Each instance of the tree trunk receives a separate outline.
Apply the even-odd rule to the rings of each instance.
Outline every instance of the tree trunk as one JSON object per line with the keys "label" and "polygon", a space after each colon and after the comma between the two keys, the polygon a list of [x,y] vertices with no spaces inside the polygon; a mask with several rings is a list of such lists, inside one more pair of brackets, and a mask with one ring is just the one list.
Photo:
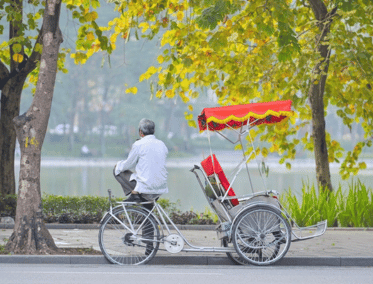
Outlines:
{"label": "tree trunk", "polygon": [[43,254],[51,253],[57,249],[53,239],[46,228],[43,222],[40,183],[40,172],[41,150],[45,136],[50,113],[56,75],[59,47],[62,41],[62,35],[58,25],[60,12],[61,0],[46,0],[42,29],[43,50],[41,57],[39,76],[33,101],[30,107],[26,113],[13,119],[21,151],[21,162],[18,197],[14,230],[6,247],[7,250],[15,253],[32,254],[38,253]]}
{"label": "tree trunk", "polygon": [[314,76],[310,83],[310,87],[308,95],[310,100],[312,113],[312,135],[314,142],[314,150],[316,166],[316,177],[319,188],[326,189],[332,191],[332,185],[330,175],[330,171],[328,155],[328,151],[326,143],[325,123],[324,104],[323,99],[329,64],[330,52],[328,45],[322,44],[329,32],[332,19],[337,9],[333,9],[329,14],[322,0],[309,0],[310,5],[318,22],[320,33],[316,40],[318,52],[320,53],[322,60],[314,67],[313,72]]}
{"label": "tree trunk", "polygon": [[26,77],[17,76],[9,81],[7,85],[3,88],[1,96],[1,110],[0,129],[1,133],[0,142],[0,189],[0,194],[4,195],[9,194],[15,194],[14,158],[16,137],[16,133],[12,121],[13,118],[19,115],[20,103],[22,90]]}
{"label": "tree trunk", "polygon": [[[1,132],[0,143],[0,194],[4,195],[9,194],[15,194],[14,158],[16,137],[15,129],[12,126],[12,119],[19,115],[20,102],[22,90],[26,77],[22,76],[16,76],[16,68],[18,68],[18,63],[12,60],[13,54],[12,44],[10,47],[10,54],[11,58],[10,63],[10,73],[2,63],[2,77],[1,75],[2,82],[1,91],[2,89],[1,98],[1,109],[0,128]],[[14,20],[9,23],[9,39],[19,36],[19,29],[22,19],[20,20]],[[18,9],[22,16],[23,8],[22,0],[17,0],[12,3],[13,7]],[[14,77],[10,78],[11,73]]]}

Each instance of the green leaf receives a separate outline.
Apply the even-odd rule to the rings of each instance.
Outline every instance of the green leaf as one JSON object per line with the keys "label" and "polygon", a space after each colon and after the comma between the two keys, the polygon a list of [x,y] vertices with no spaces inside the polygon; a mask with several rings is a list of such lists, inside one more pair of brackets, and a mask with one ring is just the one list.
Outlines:
{"label": "green leaf", "polygon": [[210,46],[215,50],[219,50],[217,49],[223,48],[227,46],[228,42],[226,35],[225,35],[221,33],[215,33],[209,41]]}
{"label": "green leaf", "polygon": [[267,25],[263,23],[258,23],[258,29],[265,32],[268,36],[269,36],[273,35],[275,30],[274,29],[272,26]]}
{"label": "green leaf", "polygon": [[280,62],[284,62],[289,61],[292,59],[292,53],[290,49],[291,48],[285,47],[283,48],[282,48],[277,57]]}
{"label": "green leaf", "polygon": [[18,44],[14,44],[12,47],[13,52],[16,53],[20,53],[22,49],[22,45],[17,43]]}
{"label": "green leaf", "polygon": [[214,6],[206,8],[198,18],[197,16],[196,22],[200,27],[205,28],[213,29],[217,26],[218,22],[222,21],[226,15],[234,11],[233,7],[230,2],[231,1],[220,0],[216,0],[218,1],[212,1],[211,5],[212,4],[216,4]]}
{"label": "green leaf", "polygon": [[189,57],[188,57],[184,59],[183,62],[184,66],[189,67],[193,64],[193,60]]}
{"label": "green leaf", "polygon": [[341,8],[341,10],[346,12],[350,11],[354,9],[354,1],[346,0],[348,1],[344,0],[337,0],[338,6],[340,10]]}

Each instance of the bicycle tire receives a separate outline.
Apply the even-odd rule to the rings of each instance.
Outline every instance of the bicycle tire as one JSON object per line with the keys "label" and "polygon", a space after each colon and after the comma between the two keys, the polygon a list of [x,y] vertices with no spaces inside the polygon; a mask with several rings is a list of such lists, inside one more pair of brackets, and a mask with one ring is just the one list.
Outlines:
{"label": "bicycle tire", "polygon": [[[116,218],[109,214],[105,217],[100,226],[98,238],[99,244],[101,251],[107,260],[113,264],[126,265],[133,265],[146,264],[154,257],[158,250],[159,246],[159,234],[158,224],[152,215],[149,216],[147,221],[143,222],[149,213],[139,207],[126,207],[127,215],[126,214],[123,207],[118,207],[113,209],[113,214]],[[126,228],[117,221],[119,220],[124,223],[128,227]],[[132,221],[133,230],[129,222],[128,218]],[[143,223],[142,228],[138,227]]]}
{"label": "bicycle tire", "polygon": [[[229,260],[233,263],[237,265],[244,265],[248,264],[247,261],[243,260],[237,253],[226,252],[226,254]],[[228,239],[222,239],[221,243],[223,247],[228,247],[233,246],[233,244],[228,242]]]}
{"label": "bicycle tire", "polygon": [[263,206],[257,206],[243,211],[237,218],[234,223],[232,233],[232,241],[236,251],[243,261],[247,262],[247,264],[261,265],[268,265],[273,264],[285,256],[290,246],[291,240],[291,229],[289,224],[286,219],[282,216],[280,211],[265,205]]}

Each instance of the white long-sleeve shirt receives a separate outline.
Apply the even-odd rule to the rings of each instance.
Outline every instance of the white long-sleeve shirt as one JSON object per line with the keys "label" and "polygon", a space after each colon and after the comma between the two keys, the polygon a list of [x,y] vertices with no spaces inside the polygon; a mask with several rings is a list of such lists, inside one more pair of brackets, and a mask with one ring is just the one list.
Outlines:
{"label": "white long-sleeve shirt", "polygon": [[162,141],[157,139],[154,135],[146,135],[132,145],[132,148],[126,160],[119,161],[116,166],[115,173],[117,175],[121,172],[135,168],[136,173],[131,175],[130,180],[135,180],[138,181],[134,190],[140,193],[151,194],[163,194],[168,192],[167,181],[168,173],[166,169],[166,158],[168,153],[168,149]]}

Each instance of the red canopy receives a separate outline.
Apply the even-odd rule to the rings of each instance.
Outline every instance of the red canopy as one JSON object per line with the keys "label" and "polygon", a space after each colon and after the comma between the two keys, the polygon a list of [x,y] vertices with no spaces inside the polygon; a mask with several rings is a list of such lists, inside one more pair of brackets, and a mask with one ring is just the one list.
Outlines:
{"label": "red canopy", "polygon": [[247,124],[248,120],[250,125],[257,125],[265,123],[268,124],[280,122],[284,119],[293,115],[291,108],[292,100],[288,100],[286,101],[279,101],[260,103],[255,103],[242,105],[224,106],[223,107],[207,108],[203,109],[202,113],[198,117],[198,123],[201,132],[207,129],[206,125],[208,124],[210,131],[219,131],[228,127],[227,125],[235,129]]}

